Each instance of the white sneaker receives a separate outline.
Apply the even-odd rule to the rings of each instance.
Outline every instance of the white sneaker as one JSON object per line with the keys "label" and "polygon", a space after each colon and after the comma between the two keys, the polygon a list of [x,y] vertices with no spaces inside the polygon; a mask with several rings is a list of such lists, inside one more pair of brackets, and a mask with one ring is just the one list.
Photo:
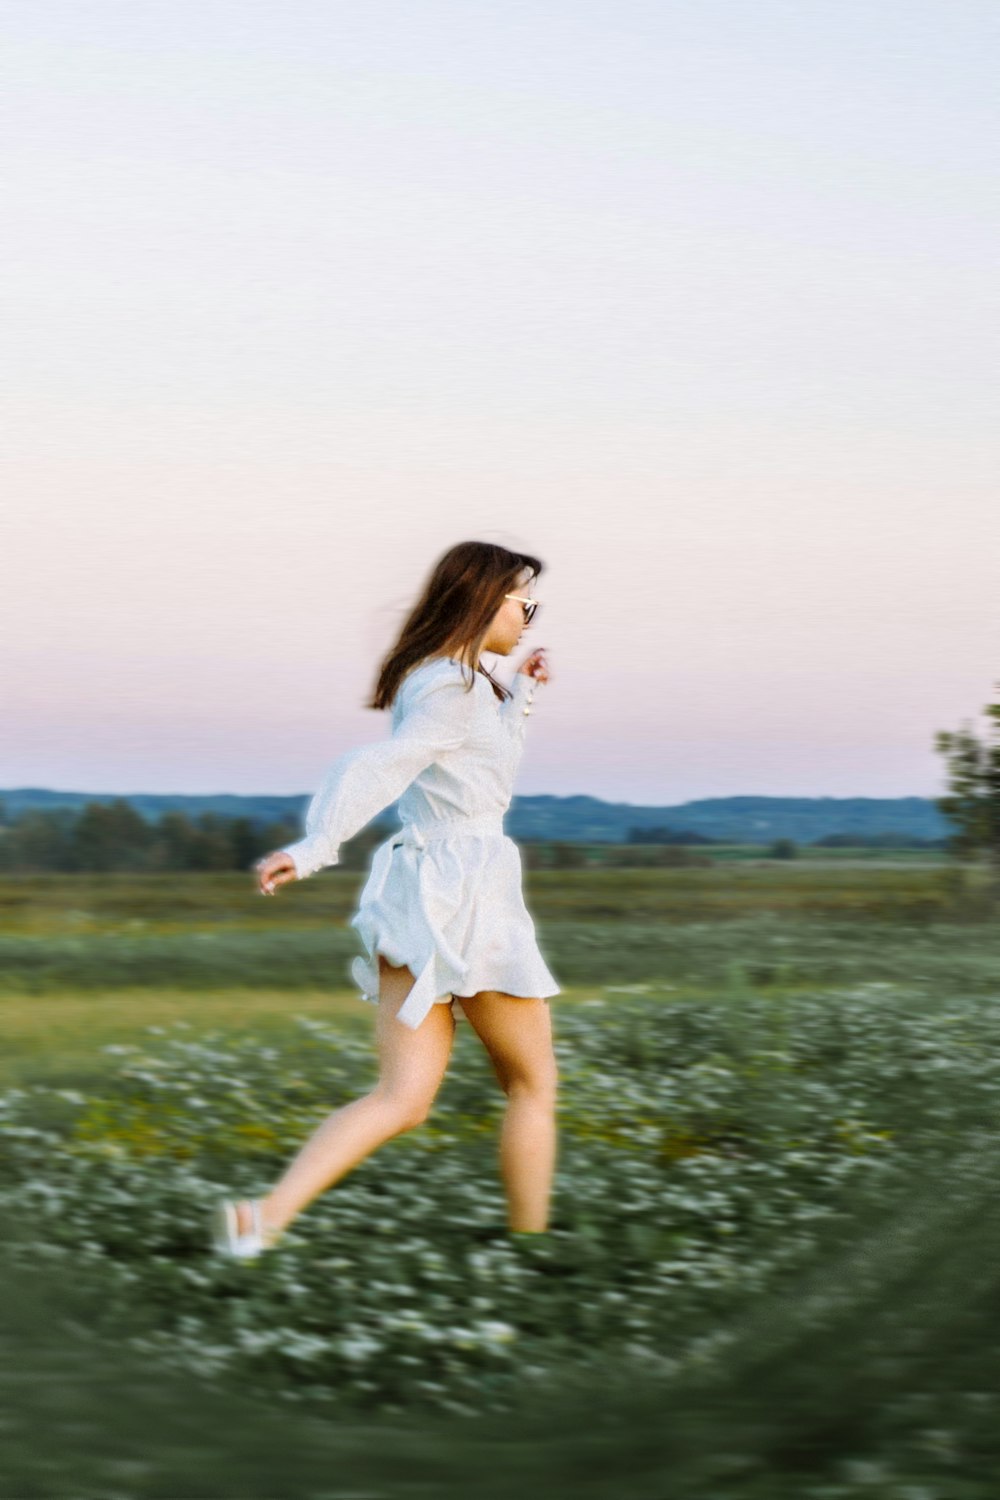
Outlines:
{"label": "white sneaker", "polygon": [[210,1213],[210,1230],[212,1246],[216,1252],[230,1257],[243,1259],[252,1258],[273,1247],[280,1232],[264,1226],[260,1200],[250,1199],[252,1226],[250,1230],[241,1233],[238,1228],[237,1204],[230,1200],[220,1200]]}

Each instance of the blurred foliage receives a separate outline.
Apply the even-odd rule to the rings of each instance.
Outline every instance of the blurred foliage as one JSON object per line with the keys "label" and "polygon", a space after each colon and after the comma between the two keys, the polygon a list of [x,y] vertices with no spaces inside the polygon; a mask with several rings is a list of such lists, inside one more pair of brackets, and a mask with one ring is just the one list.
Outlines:
{"label": "blurred foliage", "polygon": [[[23,942],[55,956],[13,975],[0,1002],[0,1035],[59,1038],[53,1019],[63,1007],[94,1049],[83,1080],[32,1073],[0,1093],[0,1253],[6,1289],[0,1494],[332,1499],[336,1493],[502,1497],[541,1484],[555,1496],[793,1500],[844,1498],[992,1500],[1000,1464],[1000,1396],[996,1384],[1000,1049],[1000,931],[988,919],[956,917],[949,868],[816,868],[801,860],[688,871],[538,871],[527,878],[542,943],[568,993],[552,1001],[560,1075],[560,1149],[551,1233],[512,1237],[506,1230],[496,1151],[503,1101],[487,1058],[467,1021],[430,1121],[380,1149],[301,1214],[278,1251],[256,1263],[221,1263],[207,1252],[204,1211],[219,1193],[261,1192],[323,1116],[375,1082],[369,1008],[344,989],[357,1027],[323,1017],[323,983],[296,991],[299,962],[334,976],[359,880],[334,870],[264,902],[235,874],[28,877],[0,882],[5,956]],[[110,997],[126,971],[134,1018],[115,1035]],[[168,959],[186,980],[167,993],[155,974]],[[269,996],[260,987],[268,967],[281,976]]]}
{"label": "blurred foliage", "polygon": [[[315,1123],[375,1081],[368,1041],[293,1015],[280,1041],[202,1031],[189,1021],[106,1050],[108,1075],[87,1091],[30,1086],[1,1095],[0,1216],[17,1218],[3,1252],[16,1283],[28,1270],[80,1284],[79,1316],[95,1359],[119,1437],[104,1450],[79,1426],[54,1445],[7,1444],[0,1477],[73,1469],[70,1490],[7,1483],[4,1493],[88,1493],[85,1475],[104,1464],[104,1494],[332,1495],[305,1456],[329,1451],[314,1416],[339,1437],[353,1478],[383,1494],[457,1493],[477,1476],[487,1497],[540,1474],[561,1494],[637,1495],[905,1497],[932,1479],[943,1495],[986,1496],[1000,1449],[1000,1396],[993,1381],[998,1307],[995,1098],[1000,1085],[1000,1014],[992,991],[942,993],[899,948],[896,980],[817,988],[790,998],[758,990],[736,960],[716,993],[690,1000],[661,985],[606,987],[554,1016],[560,1075],[560,1153],[551,1232],[531,1237],[507,1233],[495,1151],[503,1100],[473,1029],[459,1028],[452,1066],[427,1125],[383,1146],[299,1217],[277,1251],[249,1264],[220,1261],[207,1252],[204,1212],[219,1192],[260,1192]],[[234,1420],[255,1397],[273,1444],[254,1481],[240,1462],[229,1479],[209,1460],[202,1489],[178,1483],[198,1434],[194,1392],[182,1403],[184,1376],[210,1387],[201,1444],[231,1397]],[[151,1453],[120,1437],[122,1415],[146,1408],[141,1367],[154,1373],[167,1412]],[[54,1353],[31,1336],[21,1309],[18,1373]],[[281,1402],[301,1449],[286,1469],[272,1414]],[[16,1414],[35,1385],[22,1379],[8,1407]],[[172,1483],[169,1442],[183,1410]],[[495,1444],[497,1463],[486,1475],[478,1467]],[[389,1418],[394,1442],[372,1441]],[[87,1381],[69,1399],[85,1407]]]}
{"label": "blurred foliage", "polygon": [[935,747],[944,758],[947,771],[948,791],[936,803],[956,830],[949,842],[950,850],[961,860],[982,854],[988,862],[991,874],[990,897],[1000,913],[1000,702],[999,698],[985,706],[986,728],[980,737],[971,721],[966,721],[958,731],[940,732],[935,736]]}

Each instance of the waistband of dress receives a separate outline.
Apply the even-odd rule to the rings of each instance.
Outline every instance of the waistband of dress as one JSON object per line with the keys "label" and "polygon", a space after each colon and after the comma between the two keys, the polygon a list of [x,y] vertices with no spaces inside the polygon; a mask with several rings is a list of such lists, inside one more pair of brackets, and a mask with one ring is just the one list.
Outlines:
{"label": "waistband of dress", "polygon": [[419,824],[405,820],[395,837],[417,842],[464,835],[489,835],[503,837],[505,833],[502,817],[492,814],[430,820]]}

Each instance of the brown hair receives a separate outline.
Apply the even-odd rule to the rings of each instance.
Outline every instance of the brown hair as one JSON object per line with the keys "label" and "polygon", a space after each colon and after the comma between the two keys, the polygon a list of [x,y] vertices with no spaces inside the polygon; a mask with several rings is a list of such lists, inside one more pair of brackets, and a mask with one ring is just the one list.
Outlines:
{"label": "brown hair", "polygon": [[[528,568],[536,579],[543,570],[543,562],[532,555],[515,552],[497,544],[468,540],[454,545],[439,558],[401,629],[397,641],[383,659],[369,708],[383,709],[391,706],[403,677],[426,658],[445,652],[457,653],[467,646],[477,658],[491,621],[507,593],[513,590],[521,573]],[[501,702],[512,695],[480,664],[478,671],[488,679]],[[474,673],[468,680],[466,691],[474,687]]]}

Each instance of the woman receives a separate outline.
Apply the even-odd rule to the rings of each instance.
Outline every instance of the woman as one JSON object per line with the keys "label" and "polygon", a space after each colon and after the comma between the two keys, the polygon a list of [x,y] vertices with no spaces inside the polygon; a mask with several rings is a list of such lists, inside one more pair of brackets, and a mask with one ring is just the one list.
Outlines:
{"label": "woman", "polygon": [[543,647],[532,652],[519,666],[510,692],[480,662],[481,651],[510,655],[538,606],[530,591],[543,566],[538,558],[474,540],[458,544],[442,555],[383,664],[370,707],[392,709],[392,737],[349,751],[334,762],[306,812],[305,837],[257,862],[262,895],[338,862],[338,848],[397,797],[402,828],[376,848],[353,921],[366,953],[351,965],[364,999],[375,1003],[379,1080],[372,1091],[328,1115],[265,1198],[220,1202],[212,1214],[212,1241],[221,1253],[244,1258],[272,1247],[297,1213],[385,1141],[425,1121],[446,1070],[456,1023],[454,999],[485,1045],[508,1101],[500,1140],[500,1164],[512,1233],[546,1230],[556,1153],[556,1070],[548,997],[561,992],[540,953],[521,891],[520,850],[502,830],[536,684],[550,681]]}

